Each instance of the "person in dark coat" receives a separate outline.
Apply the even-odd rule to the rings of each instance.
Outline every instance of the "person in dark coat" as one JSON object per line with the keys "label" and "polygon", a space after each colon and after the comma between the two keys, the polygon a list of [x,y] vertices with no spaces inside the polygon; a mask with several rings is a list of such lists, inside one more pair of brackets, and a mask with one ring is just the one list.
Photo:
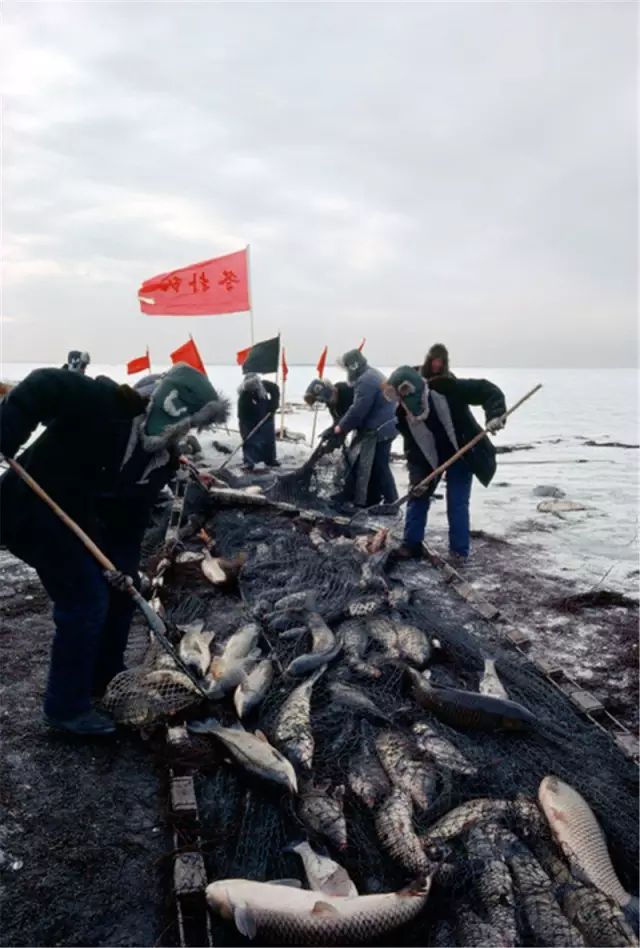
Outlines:
{"label": "person in dark coat", "polygon": [[84,375],[87,367],[90,363],[90,354],[85,351],[73,350],[68,353],[67,361],[62,367],[62,369]]}
{"label": "person in dark coat", "polygon": [[354,393],[353,402],[334,426],[334,434],[345,437],[352,431],[356,431],[347,452],[350,471],[343,493],[344,499],[353,502],[355,506],[366,507],[377,505],[382,501],[390,503],[396,500],[398,495],[390,464],[391,445],[397,433],[394,408],[385,398],[382,389],[384,378],[379,371],[369,366],[366,359],[358,349],[346,352],[339,363],[347,370],[348,382]]}
{"label": "person in dark coat", "polygon": [[[240,434],[243,440],[243,456],[245,469],[252,470],[257,464],[264,464],[271,467],[279,466],[276,455],[275,417],[280,403],[280,393],[278,385],[270,381],[263,380],[259,374],[251,372],[246,374],[240,387],[237,408]],[[262,422],[258,430],[253,430]]]}
{"label": "person in dark coat", "polygon": [[[457,379],[448,372],[448,364],[444,360],[437,370],[449,373],[432,376],[428,381],[414,368],[405,365],[394,371],[387,382],[387,393],[399,402],[397,410],[398,425],[403,438],[411,485],[415,486],[482,430],[471,411],[469,405],[481,405],[485,412],[486,426],[493,434],[504,427],[505,400],[502,391],[492,383],[483,379]],[[450,553],[456,561],[467,560],[470,547],[469,504],[473,475],[486,487],[491,482],[496,470],[495,450],[488,437],[484,437],[479,443],[447,470],[447,509]],[[396,554],[401,557],[421,556],[430,501],[438,482],[436,477],[419,496],[412,496],[408,501],[404,532],[404,542]]]}
{"label": "person in dark coat", "polygon": [[304,398],[306,404],[312,407],[318,404],[326,406],[330,413],[333,423],[321,437],[332,432],[335,426],[352,405],[354,397],[354,390],[348,383],[344,382],[331,383],[328,379],[315,379],[308,385]]}
{"label": "person in dark coat", "polygon": [[98,380],[60,369],[37,369],[10,391],[0,406],[0,453],[11,459],[40,423],[46,426],[41,435],[16,458],[32,477],[89,535],[118,568],[114,573],[106,573],[75,535],[11,468],[0,478],[0,543],[35,569],[52,602],[55,628],[44,708],[46,722],[57,729],[83,735],[110,734],[116,729],[110,716],[92,709],[92,696],[103,692],[111,678],[124,669],[124,656],[133,609],[131,597],[126,593],[127,577],[137,575],[141,544],[152,506],[177,467],[176,443],[191,428],[227,419],[228,401],[220,398],[206,376],[187,365],[177,364],[158,382],[150,398],[105,378]]}

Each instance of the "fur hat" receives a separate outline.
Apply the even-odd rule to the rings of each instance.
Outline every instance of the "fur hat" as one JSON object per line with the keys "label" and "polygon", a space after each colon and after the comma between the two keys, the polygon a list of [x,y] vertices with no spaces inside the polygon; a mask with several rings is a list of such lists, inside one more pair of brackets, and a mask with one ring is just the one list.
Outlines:
{"label": "fur hat", "polygon": [[150,397],[144,434],[147,448],[156,447],[185,434],[191,427],[202,428],[214,423],[227,421],[229,411],[229,401],[218,394],[205,375],[187,364],[177,363],[159,380]]}

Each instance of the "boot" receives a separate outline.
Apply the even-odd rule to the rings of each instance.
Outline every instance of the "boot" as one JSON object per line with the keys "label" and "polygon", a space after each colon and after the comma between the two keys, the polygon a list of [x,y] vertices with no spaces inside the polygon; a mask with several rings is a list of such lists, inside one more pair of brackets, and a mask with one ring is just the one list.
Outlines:
{"label": "boot", "polygon": [[52,729],[79,736],[109,736],[115,733],[116,727],[112,718],[104,713],[92,709],[67,719],[63,719],[45,714],[45,723]]}
{"label": "boot", "polygon": [[411,544],[403,543],[401,546],[392,551],[391,556],[395,559],[401,560],[420,559],[424,557],[424,550],[421,544]]}

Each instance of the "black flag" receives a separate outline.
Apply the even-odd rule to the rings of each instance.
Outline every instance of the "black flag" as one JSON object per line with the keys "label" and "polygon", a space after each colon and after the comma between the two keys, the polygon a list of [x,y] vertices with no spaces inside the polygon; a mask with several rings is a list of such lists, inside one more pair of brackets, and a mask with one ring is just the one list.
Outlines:
{"label": "black flag", "polygon": [[257,343],[251,347],[247,356],[242,365],[242,370],[244,374],[254,372],[263,374],[276,373],[278,368],[280,348],[280,336]]}

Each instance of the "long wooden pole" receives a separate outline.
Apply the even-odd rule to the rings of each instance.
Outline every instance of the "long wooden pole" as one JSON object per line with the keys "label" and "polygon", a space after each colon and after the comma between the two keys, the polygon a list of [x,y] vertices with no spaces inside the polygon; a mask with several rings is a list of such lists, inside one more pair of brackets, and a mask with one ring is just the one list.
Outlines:
{"label": "long wooden pole", "polygon": [[272,412],[264,416],[254,427],[249,433],[245,439],[239,443],[228,456],[221,466],[216,470],[220,471],[223,470],[236,454],[262,426],[270,418],[274,418],[274,413]]}
{"label": "long wooden pole", "polygon": [[[405,495],[386,507],[399,507],[413,496],[420,495],[429,484],[438,477],[478,443],[484,437],[490,432],[485,428],[475,436],[446,461],[435,469],[425,478],[409,490]],[[542,388],[541,382],[526,394],[500,417],[503,421],[525,402]],[[412,414],[401,399],[403,406],[410,416]]]}

